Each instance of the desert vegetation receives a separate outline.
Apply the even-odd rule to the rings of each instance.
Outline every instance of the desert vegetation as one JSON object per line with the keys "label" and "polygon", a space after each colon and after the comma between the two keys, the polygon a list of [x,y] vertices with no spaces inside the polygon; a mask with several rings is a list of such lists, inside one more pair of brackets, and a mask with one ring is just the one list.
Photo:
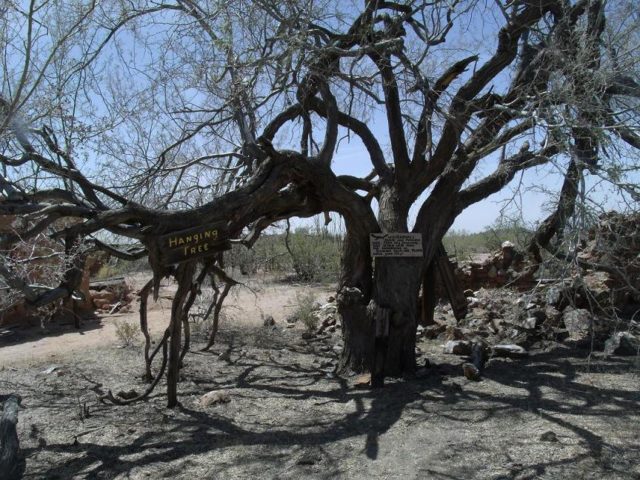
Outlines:
{"label": "desert vegetation", "polygon": [[[628,390],[629,361],[610,358],[638,355],[639,255],[638,235],[640,18],[634,1],[574,0],[297,1],[196,0],[75,1],[19,0],[0,4],[0,305],[3,322],[37,322],[60,334],[66,321],[87,344],[98,339],[87,325],[132,346],[106,358],[75,356],[76,369],[52,365],[42,370],[51,398],[71,398],[80,424],[99,417],[112,427],[118,413],[166,405],[161,422],[177,437],[155,443],[161,449],[176,439],[192,446],[210,438],[209,425],[227,433],[223,441],[286,445],[293,438],[311,445],[348,441],[358,432],[356,417],[367,419],[366,457],[376,459],[381,436],[405,415],[404,393],[425,411],[419,396],[453,405],[462,400],[487,408],[487,420],[506,406],[517,417],[521,404],[502,400],[517,379],[495,374],[495,364],[520,362],[558,347],[567,357],[586,348],[586,370],[531,360],[550,377],[529,372],[525,395],[547,423],[562,427],[570,441],[587,443],[550,462],[535,459],[484,473],[516,479],[545,474],[580,477],[591,465],[600,477],[634,475],[627,425],[638,416],[620,412],[623,426],[614,443],[604,441],[600,422],[592,429],[557,406],[568,391],[550,379],[558,369],[582,394],[570,400],[591,405],[600,393],[585,387],[593,358],[606,368],[620,366],[606,409],[635,407],[638,391]],[[238,389],[261,390],[286,397],[285,406],[270,402],[290,428],[302,419],[307,436],[277,440],[260,427],[235,418],[216,423],[205,413],[243,396],[225,391],[235,374]],[[32,403],[40,374],[3,371],[3,416],[0,422],[0,473],[55,476],[55,472],[26,465],[19,451],[17,420],[23,392]],[[146,446],[125,461],[114,430],[106,457],[98,433],[84,453],[103,467],[95,467],[76,454],[63,476],[157,475],[138,463],[150,460]],[[541,195],[535,221],[526,225],[518,209],[495,211],[498,222],[480,234],[451,230],[457,219],[493,195],[505,195],[505,204],[521,208],[528,191]],[[29,452],[42,465],[68,448],[62,439],[74,414],[65,408],[53,446],[47,450],[40,417],[30,417]],[[337,431],[307,422],[309,405],[296,412],[288,396],[338,410]],[[291,468],[292,477],[339,454],[326,457],[303,453]],[[453,374],[469,382],[445,388],[443,378]],[[74,427],[72,447],[81,446],[85,433]],[[403,392],[383,402],[385,384]],[[280,313],[263,308],[270,291]],[[546,404],[545,379],[558,388]],[[126,468],[108,466],[110,454],[125,462]],[[459,478],[485,478],[459,467]],[[433,368],[426,351],[441,365],[456,355],[449,366]],[[280,377],[287,371],[297,378],[293,387]],[[237,329],[245,314],[255,328]],[[555,444],[554,431],[535,438]],[[370,390],[370,396],[348,393],[348,388]],[[446,474],[427,468],[417,477]],[[464,384],[472,398],[455,393]],[[155,435],[145,426],[140,441]],[[211,375],[207,359],[221,367]],[[186,451],[169,449],[177,461]],[[286,368],[283,349],[294,358]],[[343,399],[354,408],[335,407]],[[336,466],[336,474],[355,474]],[[592,466],[584,455],[600,459]]]}

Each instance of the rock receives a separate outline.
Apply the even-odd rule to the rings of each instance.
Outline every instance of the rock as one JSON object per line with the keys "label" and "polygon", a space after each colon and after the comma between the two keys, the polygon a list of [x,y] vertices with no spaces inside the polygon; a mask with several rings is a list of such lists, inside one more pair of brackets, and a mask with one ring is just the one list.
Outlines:
{"label": "rock", "polygon": [[327,300],[328,303],[334,303],[336,299],[335,296],[329,296]]}
{"label": "rock", "polygon": [[479,306],[480,302],[478,298],[476,297],[467,297],[467,301],[468,305],[469,308],[473,308]]}
{"label": "rock", "polygon": [[425,329],[426,328],[421,325],[418,325],[416,329],[416,335],[417,337],[421,337],[424,333]]}
{"label": "rock", "polygon": [[456,327],[451,326],[447,326],[445,329],[444,336],[444,340],[462,340],[466,337],[465,336],[461,329]]}
{"label": "rock", "polygon": [[120,391],[115,395],[125,400],[129,400],[135,398],[139,396],[138,392],[134,389],[132,389],[128,391]]}
{"label": "rock", "polygon": [[493,357],[516,358],[523,358],[528,356],[527,350],[520,346],[513,344],[502,344],[491,347],[491,354]]}
{"label": "rock", "polygon": [[263,326],[267,327],[274,326],[275,324],[275,320],[272,315],[268,315],[263,318]]}
{"label": "rock", "polygon": [[205,394],[200,398],[200,406],[205,407],[212,405],[224,403],[229,403],[231,399],[229,393],[223,390],[218,391],[212,391]]}
{"label": "rock", "polygon": [[295,324],[293,323],[288,323],[286,326],[286,328],[295,328]]}
{"label": "rock", "polygon": [[547,306],[545,309],[545,313],[546,319],[543,324],[544,326],[554,328],[559,326],[562,318],[562,314],[559,310],[552,306]]}
{"label": "rock", "polygon": [[46,374],[50,374],[54,372],[60,368],[60,367],[56,365],[53,365],[40,372]]}
{"label": "rock", "polygon": [[609,355],[634,356],[640,354],[640,339],[628,332],[617,332],[608,339],[606,340],[604,350],[605,354]]}
{"label": "rock", "polygon": [[471,342],[462,340],[450,340],[444,345],[443,349],[443,353],[449,354],[462,355],[471,355]]}
{"label": "rock", "polygon": [[424,328],[423,333],[424,337],[428,339],[434,339],[436,338],[446,330],[446,326],[437,324],[435,325],[431,325]]}
{"label": "rock", "polygon": [[551,287],[547,289],[545,296],[545,300],[548,305],[556,306],[560,301],[561,299],[561,290],[555,287]]}
{"label": "rock", "polygon": [[476,366],[471,363],[464,363],[462,367],[463,367],[463,373],[466,378],[473,381],[477,381],[481,380],[481,377],[480,372]]}
{"label": "rock", "polygon": [[370,387],[371,381],[371,376],[370,372],[365,374],[359,375],[355,378],[353,385],[354,388],[359,389],[367,389]]}
{"label": "rock", "polygon": [[593,318],[590,312],[584,309],[579,309],[567,308],[563,313],[563,322],[571,340],[579,341],[588,339]]}
{"label": "rock", "polygon": [[298,318],[296,315],[292,314],[292,315],[287,316],[285,321],[287,322],[285,323],[292,325],[298,322]]}
{"label": "rock", "polygon": [[490,279],[495,279],[498,275],[498,271],[495,265],[491,265],[491,266],[488,271],[487,274]]}
{"label": "rock", "polygon": [[527,311],[527,315],[530,317],[535,317],[537,321],[537,326],[541,325],[546,319],[546,313],[544,309],[538,308],[534,308]]}
{"label": "rock", "polygon": [[540,438],[540,441],[549,442],[558,442],[558,439],[556,434],[552,431],[548,431],[541,434]]}
{"label": "rock", "polygon": [[611,292],[611,288],[615,283],[615,282],[609,273],[600,271],[594,271],[586,274],[582,277],[582,280],[585,290],[588,291],[589,297],[593,298],[598,304],[603,306],[611,304],[612,297]]}
{"label": "rock", "polygon": [[316,335],[314,332],[306,331],[302,333],[302,338],[306,340],[308,340],[312,339],[316,337]]}
{"label": "rock", "polygon": [[535,317],[529,317],[524,320],[523,325],[524,328],[532,330],[535,329],[538,323],[538,319]]}
{"label": "rock", "polygon": [[322,458],[320,455],[314,452],[305,452],[297,459],[296,464],[299,465],[313,465],[317,463],[321,462]]}

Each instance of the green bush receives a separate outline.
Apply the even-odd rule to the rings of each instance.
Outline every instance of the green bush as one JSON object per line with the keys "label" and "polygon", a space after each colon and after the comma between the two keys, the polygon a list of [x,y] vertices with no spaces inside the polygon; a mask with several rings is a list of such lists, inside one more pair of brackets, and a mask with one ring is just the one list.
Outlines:
{"label": "green bush", "polygon": [[310,292],[296,294],[296,308],[292,315],[305,326],[306,330],[311,331],[315,331],[318,327],[319,319],[314,313],[316,302],[316,298],[314,294]]}
{"label": "green bush", "polygon": [[137,325],[132,322],[121,321],[115,321],[114,323],[116,328],[115,332],[117,337],[121,343],[125,347],[132,346],[134,342],[139,335],[140,331]]}
{"label": "green bush", "polygon": [[481,232],[471,233],[464,230],[451,230],[444,236],[443,243],[446,250],[449,255],[455,255],[458,260],[467,260],[475,254],[495,252],[500,249],[503,242],[507,240],[512,242],[516,248],[522,250],[526,247],[533,233],[530,229],[528,229],[520,219],[503,219],[497,221],[492,225]]}
{"label": "green bush", "polygon": [[148,270],[150,267],[147,258],[144,258],[132,261],[123,260],[115,258],[112,258],[109,262],[104,264],[98,271],[94,277],[98,279],[104,279],[113,277],[122,276],[129,274]]}
{"label": "green bush", "polygon": [[311,232],[307,230],[299,230],[290,236],[289,241],[292,259],[292,267],[298,279],[309,282],[328,282],[337,281],[340,273],[340,261],[342,238],[325,232]]}
{"label": "green bush", "polygon": [[297,280],[305,282],[335,282],[339,278],[340,270],[340,259],[343,236],[329,232],[324,228],[302,228],[290,233],[288,239],[285,234],[262,235],[250,250],[241,245],[234,245],[231,250],[225,252],[224,258],[226,267],[238,269],[244,275],[252,275],[259,271],[284,276],[294,275]]}

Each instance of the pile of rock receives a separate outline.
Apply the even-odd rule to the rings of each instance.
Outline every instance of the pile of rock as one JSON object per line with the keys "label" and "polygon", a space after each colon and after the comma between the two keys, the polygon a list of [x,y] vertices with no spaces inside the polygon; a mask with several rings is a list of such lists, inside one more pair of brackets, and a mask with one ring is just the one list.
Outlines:
{"label": "pile of rock", "polygon": [[604,309],[615,307],[624,315],[640,309],[640,214],[630,215],[625,215],[615,212],[601,215],[596,226],[589,230],[587,237],[583,240],[581,249],[578,255],[578,260],[585,271],[581,282],[575,287],[579,292],[586,291],[591,294],[590,300],[594,300]]}
{"label": "pile of rock", "polygon": [[338,315],[337,306],[335,299],[335,297],[331,296],[325,305],[318,304],[313,314],[318,320],[318,325],[317,333],[321,334],[324,333],[334,333],[340,329],[340,316]]}
{"label": "pile of rock", "polygon": [[562,284],[550,287],[542,288],[534,293],[521,294],[509,289],[480,290],[473,292],[473,296],[468,297],[469,312],[465,319],[457,323],[448,305],[439,305],[436,309],[435,324],[428,327],[418,327],[418,335],[427,338],[440,340],[444,342],[470,342],[466,344],[450,344],[444,351],[451,353],[470,346],[471,342],[480,342],[486,345],[514,345],[527,350],[536,345],[551,341],[561,342],[576,347],[603,349],[610,354],[629,354],[637,344],[640,333],[640,323],[633,320],[614,321],[607,317],[596,315],[584,308],[579,308],[566,302],[564,297]]}
{"label": "pile of rock", "polygon": [[89,293],[93,306],[97,311],[105,313],[128,312],[131,310],[131,304],[134,300],[134,296],[129,285],[125,281],[124,276],[111,279],[91,282]]}
{"label": "pile of rock", "polygon": [[464,289],[476,290],[482,287],[489,288],[493,288],[503,286],[517,279],[521,281],[520,277],[525,265],[525,255],[517,250],[511,241],[504,241],[499,251],[480,262],[475,261],[462,263],[456,266],[456,275],[460,283]]}

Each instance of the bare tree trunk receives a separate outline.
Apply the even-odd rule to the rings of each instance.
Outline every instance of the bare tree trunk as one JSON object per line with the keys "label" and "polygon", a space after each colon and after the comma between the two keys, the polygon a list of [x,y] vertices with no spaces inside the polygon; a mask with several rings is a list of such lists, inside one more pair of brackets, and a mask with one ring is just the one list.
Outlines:
{"label": "bare tree trunk", "polygon": [[151,360],[149,356],[151,345],[151,338],[148,329],[148,320],[147,316],[148,308],[148,300],[151,289],[153,285],[153,280],[149,280],[140,291],[140,327],[145,339],[144,351],[145,365],[145,381],[150,382],[153,378],[151,370]]}
{"label": "bare tree trunk", "polygon": [[339,364],[338,371],[342,373],[354,372],[359,373],[370,371],[373,362],[374,344],[374,333],[371,319],[368,313],[367,309],[372,289],[372,261],[369,250],[369,234],[366,230],[356,231],[351,223],[347,223],[347,232],[344,243],[342,257],[342,269],[337,298],[338,312],[342,319],[342,330],[344,345]]}
{"label": "bare tree trunk", "polygon": [[4,400],[4,406],[2,415],[0,418],[0,476],[8,480],[20,478],[20,472],[21,468],[20,461],[20,448],[16,428],[18,420],[18,409],[21,399],[18,395],[12,395],[7,396]]}
{"label": "bare tree trunk", "polygon": [[181,331],[183,327],[183,317],[185,313],[185,301],[191,289],[191,285],[194,271],[194,263],[188,262],[178,266],[175,276],[178,286],[175,296],[172,303],[172,309],[170,327],[170,338],[169,355],[167,373],[167,387],[168,407],[172,408],[178,405],[177,392],[177,384],[179,380],[180,361],[181,351]]}
{"label": "bare tree trunk", "polygon": [[[415,340],[418,315],[418,299],[423,261],[419,258],[376,258],[374,272],[369,249],[369,232],[347,232],[343,257],[343,273],[338,299],[338,308],[342,318],[344,345],[339,367],[340,372],[351,370],[356,372],[369,371],[377,378],[410,374],[415,371]],[[401,204],[395,191],[388,189],[381,197],[379,222],[385,232],[406,232],[406,210]]]}
{"label": "bare tree trunk", "polygon": [[554,235],[561,233],[565,226],[567,220],[574,213],[576,200],[578,193],[577,183],[581,173],[579,168],[575,159],[573,159],[568,167],[561,190],[556,210],[544,220],[537,230],[528,247],[528,252],[538,265],[543,261],[540,252],[540,248],[546,248]]}
{"label": "bare tree trunk", "polygon": [[375,267],[375,290],[373,302],[376,308],[369,308],[374,315],[374,323],[379,326],[387,321],[380,316],[388,316],[388,340],[381,344],[381,348],[385,348],[384,357],[384,376],[400,376],[414,373],[416,368],[415,359],[415,346],[418,315],[417,302],[421,280],[422,259],[414,258],[376,258]]}

